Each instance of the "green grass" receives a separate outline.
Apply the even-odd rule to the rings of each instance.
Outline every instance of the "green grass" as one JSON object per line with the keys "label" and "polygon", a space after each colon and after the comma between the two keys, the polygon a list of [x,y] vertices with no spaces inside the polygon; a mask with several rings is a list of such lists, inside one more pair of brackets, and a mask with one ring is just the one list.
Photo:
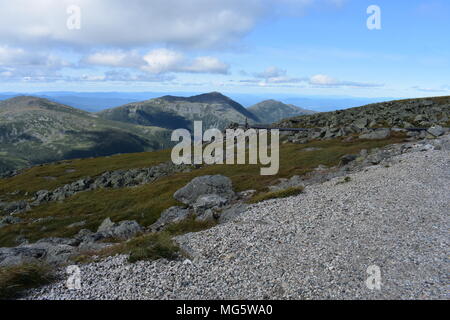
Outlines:
{"label": "green grass", "polygon": [[170,160],[170,150],[164,150],[152,152],[125,154],[106,157],[92,158],[60,161],[52,164],[36,166],[26,170],[21,174],[10,178],[0,179],[0,195],[4,196],[15,191],[21,191],[16,197],[11,198],[11,200],[24,199],[30,196],[34,193],[40,190],[52,190],[56,188],[76,181],[87,176],[94,177],[102,174],[107,171],[112,171],[122,169],[128,169],[150,167]]}
{"label": "green grass", "polygon": [[297,187],[291,187],[286,189],[275,191],[264,193],[259,194],[253,197],[249,202],[252,203],[256,203],[271,199],[282,198],[286,198],[292,196],[294,196],[300,194],[304,191],[304,187],[300,186],[295,186]]}
{"label": "green grass", "polygon": [[50,283],[55,278],[51,267],[47,265],[43,264],[29,263],[10,267],[0,267],[0,299],[5,300],[19,297],[24,290],[34,288]]}
{"label": "green grass", "polygon": [[[206,166],[187,173],[178,173],[160,179],[152,183],[132,188],[116,189],[102,189],[80,193],[61,202],[53,202],[34,208],[30,211],[19,215],[23,222],[18,224],[6,226],[0,229],[0,247],[16,246],[15,238],[20,234],[32,242],[48,237],[70,237],[85,228],[95,231],[104,219],[109,217],[115,222],[123,220],[135,220],[144,226],[148,226],[156,221],[163,210],[180,203],[173,199],[174,192],[198,176],[220,174],[227,176],[232,180],[235,192],[253,189],[260,193],[267,193],[267,186],[276,183],[279,178],[287,178],[297,175],[302,175],[313,170],[320,164],[330,167],[338,164],[341,157],[347,154],[358,154],[361,149],[369,149],[382,147],[386,145],[403,141],[404,136],[396,134],[385,140],[369,141],[356,140],[351,142],[344,142],[340,139],[312,142],[302,145],[288,143],[280,145],[280,172],[273,176],[260,176],[260,165],[216,165]],[[163,152],[155,152],[95,159],[79,160],[70,163],[78,168],[79,172],[85,172],[92,176],[113,168],[148,166],[149,162],[158,162],[168,155]],[[53,183],[52,181],[42,181],[41,176],[61,174],[64,164],[35,167],[22,175],[0,182],[0,187],[9,190],[22,190],[41,189],[43,185]],[[87,222],[84,226],[70,229],[66,226],[81,221]],[[53,217],[50,221],[34,222],[38,218]],[[304,148],[318,147],[320,150],[304,152]],[[70,180],[67,176],[63,179]]]}
{"label": "green grass", "polygon": [[124,247],[123,253],[128,253],[129,255],[128,261],[131,263],[142,260],[155,260],[163,258],[170,260],[177,259],[179,251],[179,247],[174,243],[170,234],[166,232],[162,232],[158,233],[151,234],[136,238],[125,244],[125,249]]}

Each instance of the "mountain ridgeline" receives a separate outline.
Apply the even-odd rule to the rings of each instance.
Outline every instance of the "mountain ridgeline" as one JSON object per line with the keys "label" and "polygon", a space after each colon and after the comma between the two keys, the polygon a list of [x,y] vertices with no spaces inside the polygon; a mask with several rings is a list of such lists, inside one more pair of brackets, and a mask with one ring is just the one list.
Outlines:
{"label": "mountain ridgeline", "polygon": [[[254,113],[231,99],[217,92],[188,97],[165,96],[141,102],[132,103],[95,113],[84,111],[43,98],[28,96],[20,96],[0,101],[0,173],[44,163],[68,159],[106,156],[121,153],[129,153],[151,151],[170,147],[174,144],[170,140],[171,131],[180,128],[193,129],[193,121],[203,121],[204,129],[213,128],[224,129],[232,122],[254,124],[264,122],[273,122],[287,116],[300,114],[291,111],[293,107],[288,107],[289,111],[280,103],[272,107],[280,109],[272,119],[267,112],[259,112],[257,107]],[[259,119],[258,115],[264,115],[263,120]]]}
{"label": "mountain ridgeline", "polygon": [[21,96],[0,102],[0,172],[12,170],[43,163],[67,159],[106,156],[121,153],[139,152],[157,150],[169,146],[170,132],[164,128],[139,126],[102,119],[93,114],[40,98]]}
{"label": "mountain ridgeline", "polygon": [[0,101],[0,173],[5,173],[33,165],[68,159],[106,156],[122,153],[134,153],[169,148],[175,143],[170,141],[171,131],[180,128],[193,129],[193,121],[202,121],[204,130],[211,128],[225,129],[232,123],[269,124],[274,123],[282,127],[290,127],[323,128],[319,136],[334,137],[344,136],[333,134],[339,131],[354,132],[354,128],[413,126],[429,127],[434,124],[449,125],[450,97],[405,100],[375,104],[346,110],[326,113],[317,113],[273,100],[264,101],[247,109],[231,99],[217,92],[189,97],[167,96],[129,104],[95,113],[84,111],[42,98],[22,96]]}
{"label": "mountain ridgeline", "polygon": [[246,119],[251,123],[260,123],[258,117],[243,107],[242,105],[219,93],[214,92],[212,93],[199,95],[191,97],[183,97],[167,96],[136,103],[132,103],[119,107],[103,111],[97,114],[102,118],[117,121],[148,126],[156,126],[168,129],[187,128],[192,130],[193,120],[202,121],[204,129],[211,128],[223,129],[233,122],[241,123],[245,123]]}

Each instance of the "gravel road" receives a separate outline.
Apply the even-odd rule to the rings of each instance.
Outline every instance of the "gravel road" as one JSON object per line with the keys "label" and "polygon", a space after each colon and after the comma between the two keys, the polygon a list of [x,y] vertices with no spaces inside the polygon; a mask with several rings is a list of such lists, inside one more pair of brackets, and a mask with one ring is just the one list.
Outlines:
{"label": "gravel road", "polygon": [[[252,206],[244,215],[234,221],[203,232],[181,236],[178,240],[192,256],[192,260],[144,262],[128,264],[124,256],[111,257],[101,262],[81,266],[82,289],[69,291],[62,281],[31,292],[28,299],[449,299],[449,283],[450,151],[433,151],[407,153],[394,158],[390,167],[374,166],[350,175],[351,181],[343,183],[340,177],[322,184],[307,187],[305,193],[291,198],[272,200]],[[367,268],[374,265],[381,270],[381,288],[371,290],[366,286]]]}

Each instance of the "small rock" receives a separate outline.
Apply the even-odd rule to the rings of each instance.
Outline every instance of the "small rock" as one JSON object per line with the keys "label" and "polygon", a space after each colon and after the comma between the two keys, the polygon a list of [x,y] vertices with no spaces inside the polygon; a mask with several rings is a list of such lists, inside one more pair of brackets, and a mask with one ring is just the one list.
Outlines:
{"label": "small rock", "polygon": [[444,128],[438,125],[437,126],[433,126],[426,131],[435,137],[438,137],[444,135],[445,133],[445,132]]}
{"label": "small rock", "polygon": [[101,224],[98,229],[97,232],[104,232],[108,231],[114,227],[115,225],[111,220],[110,218],[106,218]]}

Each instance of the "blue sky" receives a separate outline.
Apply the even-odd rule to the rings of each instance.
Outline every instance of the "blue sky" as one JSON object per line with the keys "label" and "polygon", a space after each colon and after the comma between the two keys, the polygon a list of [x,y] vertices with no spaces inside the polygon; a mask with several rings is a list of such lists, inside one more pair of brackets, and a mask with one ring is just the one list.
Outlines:
{"label": "blue sky", "polygon": [[[361,97],[414,97],[444,95],[450,94],[450,40],[450,0],[370,0],[190,0],[95,0],[0,0],[0,91],[26,92],[43,91],[177,91],[202,92],[217,91],[239,93],[285,93],[303,95],[337,95]],[[369,15],[366,10],[372,4],[381,9],[381,30],[368,30],[366,23]],[[79,21],[80,28],[67,28],[68,18],[73,27]],[[75,6],[79,11],[66,12],[70,6]]]}

